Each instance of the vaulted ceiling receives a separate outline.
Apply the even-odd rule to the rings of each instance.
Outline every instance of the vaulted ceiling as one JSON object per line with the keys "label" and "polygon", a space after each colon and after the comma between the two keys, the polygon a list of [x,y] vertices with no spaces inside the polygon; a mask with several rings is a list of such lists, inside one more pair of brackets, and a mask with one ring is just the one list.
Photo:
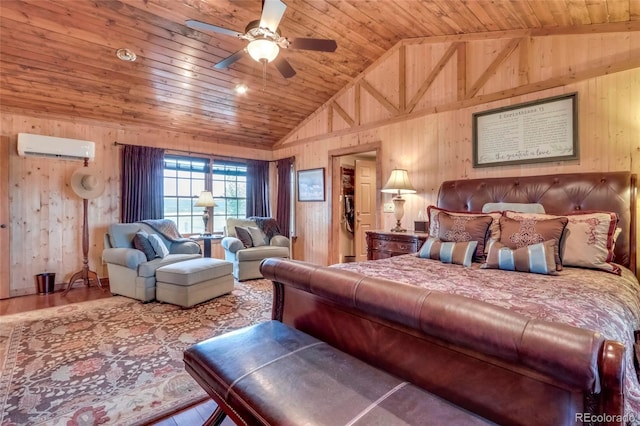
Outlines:
{"label": "vaulted ceiling", "polygon": [[[4,111],[123,124],[131,124],[191,133],[213,142],[265,149],[269,149],[400,40],[408,38],[528,29],[554,29],[588,25],[603,25],[640,20],[640,0],[284,0],[287,6],[278,29],[279,34],[290,39],[303,38],[334,39],[338,47],[334,53],[284,49],[280,53],[296,71],[295,77],[284,78],[271,62],[266,68],[246,55],[226,69],[215,69],[213,65],[245,47],[247,42],[230,35],[191,29],[184,24],[186,20],[193,19],[243,33],[247,24],[261,17],[262,3],[257,0],[0,0],[0,110]],[[123,62],[116,57],[116,50],[126,47],[138,56],[135,62]],[[249,91],[242,96],[233,90],[239,84],[247,84]]]}

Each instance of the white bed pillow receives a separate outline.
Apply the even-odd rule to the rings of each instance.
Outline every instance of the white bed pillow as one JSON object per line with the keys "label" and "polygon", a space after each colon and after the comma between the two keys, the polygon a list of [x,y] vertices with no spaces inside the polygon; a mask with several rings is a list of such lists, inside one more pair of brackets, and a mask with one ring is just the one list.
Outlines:
{"label": "white bed pillow", "polygon": [[512,211],[524,213],[545,213],[544,206],[538,203],[518,203],[498,202],[493,203],[487,203],[483,206],[482,211],[484,213],[499,211]]}

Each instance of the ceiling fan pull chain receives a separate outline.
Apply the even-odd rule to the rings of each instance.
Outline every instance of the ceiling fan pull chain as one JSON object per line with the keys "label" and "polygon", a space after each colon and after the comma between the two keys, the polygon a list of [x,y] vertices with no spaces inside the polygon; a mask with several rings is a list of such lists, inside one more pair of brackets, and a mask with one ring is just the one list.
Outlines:
{"label": "ceiling fan pull chain", "polygon": [[263,91],[266,91],[266,84],[267,66],[267,62],[266,60],[262,60],[263,70]]}

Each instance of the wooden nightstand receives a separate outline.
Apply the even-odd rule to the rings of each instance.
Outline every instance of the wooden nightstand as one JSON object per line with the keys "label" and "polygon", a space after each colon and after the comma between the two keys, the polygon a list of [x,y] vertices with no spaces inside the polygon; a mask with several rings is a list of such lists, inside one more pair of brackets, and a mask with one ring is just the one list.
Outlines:
{"label": "wooden nightstand", "polygon": [[395,256],[417,252],[428,237],[428,233],[418,233],[410,232],[402,233],[376,230],[366,232],[367,250],[367,260],[376,260]]}

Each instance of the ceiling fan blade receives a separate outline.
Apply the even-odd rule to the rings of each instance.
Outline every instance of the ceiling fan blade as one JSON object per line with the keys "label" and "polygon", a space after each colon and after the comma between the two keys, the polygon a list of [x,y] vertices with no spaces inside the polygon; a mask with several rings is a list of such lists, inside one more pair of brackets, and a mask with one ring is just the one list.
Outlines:
{"label": "ceiling fan blade", "polygon": [[184,22],[187,27],[201,31],[211,31],[216,32],[227,35],[238,37],[242,36],[242,34],[235,31],[202,22],[195,20],[188,20]]}
{"label": "ceiling fan blade", "polygon": [[267,28],[274,32],[276,31],[280,22],[285,11],[287,6],[282,1],[278,0],[264,0],[262,13],[260,21],[260,28]]}
{"label": "ceiling fan blade", "polygon": [[272,61],[273,63],[278,70],[284,78],[290,78],[296,75],[296,72],[286,59],[281,56]]}
{"label": "ceiling fan blade", "polygon": [[333,52],[337,49],[337,44],[335,40],[324,39],[304,38],[297,38],[290,41],[289,48],[307,50],[321,51],[328,52]]}
{"label": "ceiling fan blade", "polygon": [[218,69],[222,69],[227,68],[232,64],[247,54],[246,49],[243,49],[236,52],[230,56],[215,64],[214,68]]}

